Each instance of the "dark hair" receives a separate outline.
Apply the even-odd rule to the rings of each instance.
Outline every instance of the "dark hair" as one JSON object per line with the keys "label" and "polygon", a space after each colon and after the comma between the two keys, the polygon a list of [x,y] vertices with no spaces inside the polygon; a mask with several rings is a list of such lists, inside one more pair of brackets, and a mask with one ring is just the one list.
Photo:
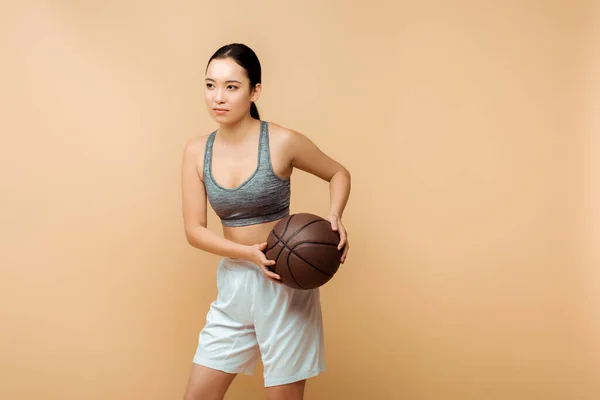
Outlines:
{"label": "dark hair", "polygon": [[[236,43],[232,43],[224,46],[217,50],[210,59],[207,65],[207,69],[211,61],[215,59],[220,59],[231,58],[239,65],[245,69],[250,82],[251,89],[261,82],[261,67],[259,59],[253,50],[244,44]],[[250,109],[250,113],[253,118],[260,120],[260,116],[256,105],[253,101]]]}

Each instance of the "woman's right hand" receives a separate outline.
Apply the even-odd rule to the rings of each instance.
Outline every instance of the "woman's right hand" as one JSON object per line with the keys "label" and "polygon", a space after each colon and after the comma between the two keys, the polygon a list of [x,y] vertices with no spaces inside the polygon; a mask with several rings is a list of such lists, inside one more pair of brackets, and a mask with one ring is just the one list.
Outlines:
{"label": "woman's right hand", "polygon": [[268,260],[264,253],[265,248],[266,250],[267,242],[262,243],[249,246],[249,254],[247,260],[259,266],[265,276],[275,282],[275,283],[282,284],[280,276],[276,274],[269,269],[269,266],[273,266],[277,263],[273,260]]}

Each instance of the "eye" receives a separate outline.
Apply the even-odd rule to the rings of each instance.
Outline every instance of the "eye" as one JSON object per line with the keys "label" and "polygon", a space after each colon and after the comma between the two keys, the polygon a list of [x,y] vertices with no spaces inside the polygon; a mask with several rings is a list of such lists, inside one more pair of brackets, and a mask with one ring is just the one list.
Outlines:
{"label": "eye", "polygon": [[237,89],[238,87],[234,85],[230,85],[226,88],[233,90]]}
{"label": "eye", "polygon": [[207,88],[211,89],[214,85],[211,83],[207,83],[206,86]]}

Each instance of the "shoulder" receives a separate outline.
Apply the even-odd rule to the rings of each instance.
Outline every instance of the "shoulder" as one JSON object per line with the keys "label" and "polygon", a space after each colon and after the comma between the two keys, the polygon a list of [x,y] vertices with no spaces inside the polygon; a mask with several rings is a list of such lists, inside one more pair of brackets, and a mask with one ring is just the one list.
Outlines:
{"label": "shoulder", "polygon": [[203,135],[189,138],[184,147],[183,154],[183,161],[185,165],[189,165],[191,168],[195,168],[201,180],[203,180],[203,170],[205,151],[207,141],[211,134],[207,134]]}
{"label": "shoulder", "polygon": [[309,140],[305,135],[295,130],[285,127],[273,122],[269,122],[269,141],[271,146],[278,150],[290,150],[302,143]]}
{"label": "shoulder", "polygon": [[312,140],[305,135],[297,131],[283,127],[277,124],[272,124],[273,128],[271,131],[273,132],[271,142],[275,144],[276,149],[284,160],[292,167],[308,172],[321,178],[326,181],[330,181],[333,175],[343,167],[336,161],[323,152]]}
{"label": "shoulder", "polygon": [[184,147],[184,154],[187,155],[202,156],[204,155],[207,141],[211,134],[207,134],[203,135],[189,138]]}

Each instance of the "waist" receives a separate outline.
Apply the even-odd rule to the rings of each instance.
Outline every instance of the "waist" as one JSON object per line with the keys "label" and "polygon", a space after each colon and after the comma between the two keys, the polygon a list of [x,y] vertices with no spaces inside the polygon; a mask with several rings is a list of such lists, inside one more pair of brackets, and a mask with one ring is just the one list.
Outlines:
{"label": "waist", "polygon": [[239,259],[228,257],[223,257],[220,263],[220,266],[228,270],[235,270],[246,271],[250,270],[259,271],[260,267],[250,261]]}
{"label": "waist", "polygon": [[236,243],[249,246],[266,242],[269,235],[276,223],[281,220],[281,218],[276,220],[265,223],[236,227],[227,226],[223,225],[223,234],[225,239],[230,240]]}

